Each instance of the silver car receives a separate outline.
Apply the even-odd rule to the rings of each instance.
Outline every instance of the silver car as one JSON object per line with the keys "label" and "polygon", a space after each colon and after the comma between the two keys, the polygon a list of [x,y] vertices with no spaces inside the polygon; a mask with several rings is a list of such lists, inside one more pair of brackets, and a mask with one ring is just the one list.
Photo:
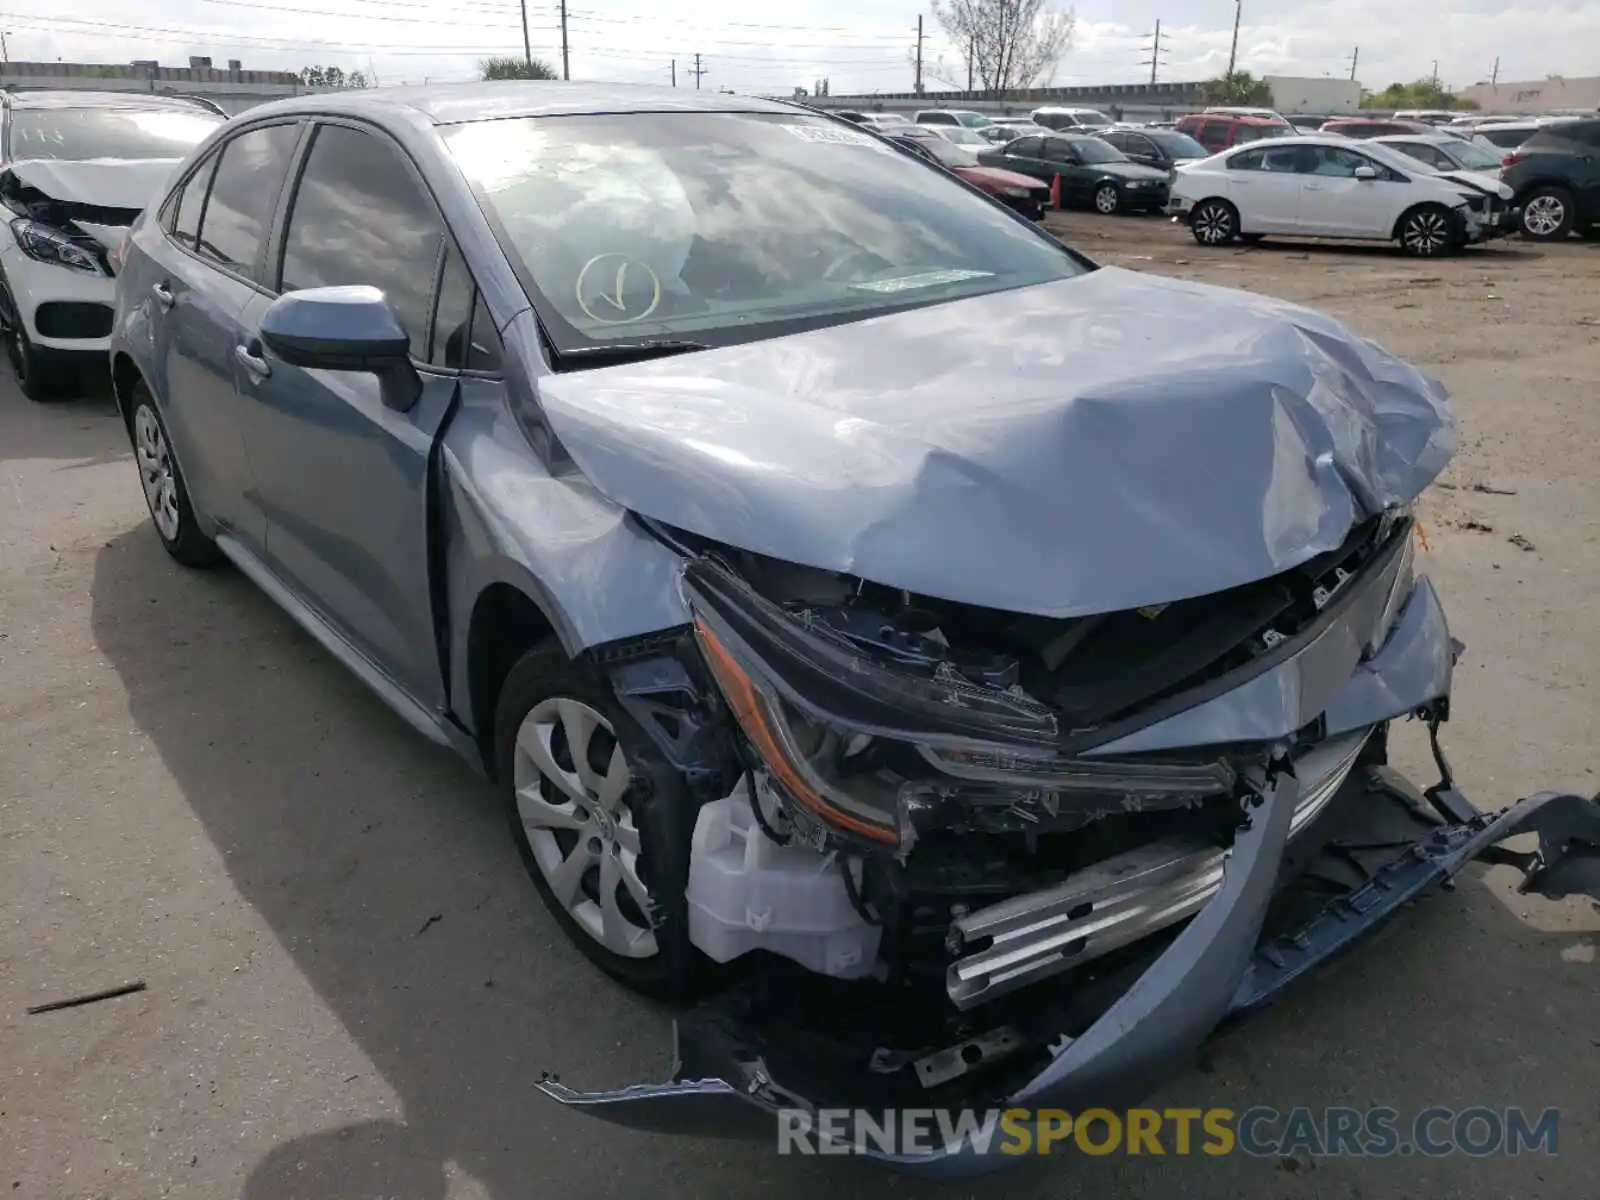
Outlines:
{"label": "silver car", "polygon": [[[631,986],[699,1001],[679,1022],[677,1078],[606,1094],[542,1085],[555,1099],[621,1125],[718,1134],[770,1131],[774,1114],[816,1103],[958,1107],[983,1102],[1116,1107],[1140,1094],[1230,1015],[1252,1008],[1508,835],[1538,829],[1550,845],[1521,862],[1538,890],[1583,887],[1577,846],[1600,842],[1600,813],[1588,799],[1541,795],[1488,817],[1444,778],[1424,796],[1386,765],[1392,720],[1445,721],[1457,647],[1416,557],[1410,504],[1450,459],[1456,434],[1442,386],[1329,319],[1280,301],[1095,265],[955,177],[848,123],[782,103],[690,91],[515,82],[313,95],[248,109],[204,143],[133,229],[119,273],[111,368],[157,538],[185,566],[233,563],[425,736],[456,750],[499,787],[511,835],[552,918],[596,964]],[[905,1161],[936,1171],[1002,1163],[955,1135]]]}

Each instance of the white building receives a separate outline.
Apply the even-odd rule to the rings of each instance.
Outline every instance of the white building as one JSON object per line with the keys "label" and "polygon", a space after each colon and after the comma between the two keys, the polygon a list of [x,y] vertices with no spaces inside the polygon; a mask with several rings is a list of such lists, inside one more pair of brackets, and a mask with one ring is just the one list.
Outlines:
{"label": "white building", "polygon": [[1323,115],[1354,113],[1360,109],[1362,89],[1358,81],[1323,77],[1299,77],[1267,75],[1263,79],[1271,89],[1274,110],[1286,115],[1305,113]]}

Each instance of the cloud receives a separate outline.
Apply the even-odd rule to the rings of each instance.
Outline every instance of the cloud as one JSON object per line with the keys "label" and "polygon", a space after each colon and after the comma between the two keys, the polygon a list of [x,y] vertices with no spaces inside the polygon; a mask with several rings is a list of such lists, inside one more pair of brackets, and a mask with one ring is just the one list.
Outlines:
{"label": "cloud", "polygon": [[[4,20],[11,59],[125,62],[144,57],[182,66],[191,53],[242,59],[247,67],[282,70],[327,63],[376,75],[381,83],[472,79],[480,57],[523,52],[521,9],[514,0],[83,0],[69,18],[19,13]],[[778,0],[756,7],[728,0],[620,0],[616,4],[573,0],[567,18],[573,78],[668,84],[675,66],[678,87],[694,86],[695,54],[701,55],[701,87],[780,92],[829,77],[833,93],[911,90],[917,7],[894,0]],[[1238,65],[1256,73],[1347,76],[1358,43],[1357,76],[1371,89],[1432,74],[1456,87],[1488,78],[1498,56],[1502,81],[1592,71],[1590,50],[1600,42],[1600,7],[1577,0],[1531,0],[1509,5],[1483,0],[1347,1],[1337,6],[1290,0],[1247,2],[1239,34]],[[1053,81],[1064,84],[1135,82],[1148,77],[1148,39],[1162,8],[1156,0],[1079,2],[1075,46],[1063,60]],[[1183,9],[1182,23],[1163,23],[1163,79],[1213,77],[1227,65],[1234,5],[1225,0],[1197,0]],[[558,0],[528,0],[528,38],[535,54],[560,66]],[[925,15],[923,52],[929,78],[961,76],[958,58],[930,15]]]}

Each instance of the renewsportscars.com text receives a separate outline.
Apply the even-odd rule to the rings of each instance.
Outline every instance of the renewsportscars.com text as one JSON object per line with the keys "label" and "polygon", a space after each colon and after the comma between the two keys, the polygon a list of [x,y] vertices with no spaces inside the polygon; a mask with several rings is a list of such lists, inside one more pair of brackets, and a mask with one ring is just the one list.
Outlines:
{"label": "renewsportscars.com text", "polygon": [[1076,1114],[1060,1109],[961,1110],[909,1109],[886,1110],[788,1109],[779,1112],[778,1150],[786,1154],[928,1154],[965,1144],[978,1154],[1188,1155],[1273,1157],[1301,1153],[1317,1157],[1447,1156],[1557,1155],[1560,1112],[1552,1107],[1535,1113],[1512,1107],[1431,1107],[1406,1116],[1395,1108],[1299,1107],[1283,1110],[1259,1105],[1240,1112],[1227,1108],[1089,1109]]}

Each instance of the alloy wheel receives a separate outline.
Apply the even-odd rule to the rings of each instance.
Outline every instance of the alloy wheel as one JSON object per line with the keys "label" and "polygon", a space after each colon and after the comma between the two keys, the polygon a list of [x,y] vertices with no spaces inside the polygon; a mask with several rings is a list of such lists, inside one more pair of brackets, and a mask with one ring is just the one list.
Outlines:
{"label": "alloy wheel", "polygon": [[1562,200],[1557,196],[1547,193],[1532,198],[1523,208],[1523,223],[1528,232],[1537,237],[1551,237],[1561,229],[1566,220],[1566,209]]}
{"label": "alloy wheel", "polygon": [[532,855],[553,896],[578,926],[613,954],[632,959],[650,958],[659,952],[651,918],[652,899],[640,871],[640,834],[628,801],[633,774],[609,720],[591,705],[569,697],[552,697],[536,703],[519,725],[513,755],[513,782],[518,814]]}
{"label": "alloy wheel", "polygon": [[1229,240],[1233,233],[1231,214],[1219,204],[1203,205],[1193,218],[1193,229],[1199,241],[1208,245],[1220,245]]}
{"label": "alloy wheel", "polygon": [[1096,191],[1094,199],[1095,207],[1100,213],[1108,215],[1114,213],[1119,205],[1120,198],[1117,189],[1110,185],[1105,185]]}
{"label": "alloy wheel", "polygon": [[134,418],[134,441],[141,482],[153,520],[162,537],[169,542],[176,542],[180,531],[177,480],[170,451],[160,424],[148,404],[137,407]]}
{"label": "alloy wheel", "polygon": [[1440,253],[1450,243],[1450,231],[1448,221],[1443,213],[1431,210],[1423,210],[1413,214],[1408,218],[1402,231],[1401,242],[1405,249],[1419,256],[1431,256]]}

